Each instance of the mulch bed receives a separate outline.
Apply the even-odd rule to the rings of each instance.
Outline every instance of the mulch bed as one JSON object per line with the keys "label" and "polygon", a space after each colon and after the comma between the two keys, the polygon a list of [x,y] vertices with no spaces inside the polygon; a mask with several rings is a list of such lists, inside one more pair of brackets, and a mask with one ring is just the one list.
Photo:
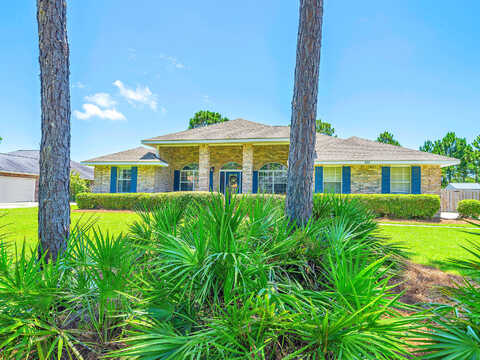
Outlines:
{"label": "mulch bed", "polygon": [[462,283],[462,277],[457,275],[447,273],[433,267],[407,262],[406,267],[400,277],[393,279],[393,283],[400,283],[396,289],[399,292],[406,291],[399,300],[405,304],[431,303],[441,303],[445,304],[450,303],[448,299],[440,290],[441,287],[455,287]]}

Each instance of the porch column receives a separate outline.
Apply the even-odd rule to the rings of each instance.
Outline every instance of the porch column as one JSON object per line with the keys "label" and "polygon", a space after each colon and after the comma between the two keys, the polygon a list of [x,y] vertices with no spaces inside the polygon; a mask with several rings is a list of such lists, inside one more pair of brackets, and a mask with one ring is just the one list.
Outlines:
{"label": "porch column", "polygon": [[242,193],[252,193],[253,166],[253,144],[244,144],[243,147],[242,174]]}
{"label": "porch column", "polygon": [[199,146],[199,191],[209,191],[209,182],[210,162],[210,151],[208,145],[203,145],[203,144]]}

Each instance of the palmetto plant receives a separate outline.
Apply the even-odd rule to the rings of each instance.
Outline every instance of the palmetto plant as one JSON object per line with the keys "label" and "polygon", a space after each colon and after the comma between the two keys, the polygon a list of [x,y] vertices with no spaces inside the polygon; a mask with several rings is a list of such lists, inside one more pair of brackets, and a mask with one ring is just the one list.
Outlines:
{"label": "palmetto plant", "polygon": [[131,225],[130,233],[114,236],[96,229],[91,222],[72,230],[66,249],[56,261],[47,263],[32,256],[26,248],[20,248],[12,257],[12,251],[5,246],[0,253],[0,357],[24,359],[88,359],[105,357],[119,359],[266,359],[399,359],[407,357],[407,341],[422,322],[422,315],[405,316],[397,312],[402,306],[389,283],[400,255],[376,236],[376,227],[371,214],[363,212],[357,202],[332,199],[326,213],[300,227],[294,227],[272,198],[259,196],[253,199],[214,195],[202,206],[194,203],[184,209],[174,202],[153,208],[140,207],[138,221]]}
{"label": "palmetto plant", "polygon": [[[362,212],[358,204],[342,200],[333,204],[328,214],[299,228],[294,228],[276,205],[266,197],[246,202],[241,199],[213,196],[207,206],[191,208],[180,220],[171,208],[160,215],[155,208],[150,215],[143,211],[141,220],[132,229],[136,242],[149,245],[148,277],[144,278],[144,287],[150,290],[142,295],[156,302],[155,311],[150,310],[151,302],[143,302],[126,324],[126,334],[120,341],[128,346],[110,355],[141,359],[398,359],[408,356],[406,341],[420,323],[422,316],[404,316],[395,310],[402,307],[388,282],[392,271],[392,258],[398,255],[373,234],[376,228],[372,214]],[[164,220],[150,232],[142,231],[160,218]],[[144,233],[153,241],[141,241]],[[155,298],[155,290],[162,296]]]}
{"label": "palmetto plant", "polygon": [[455,288],[448,288],[444,289],[445,293],[450,296],[454,305],[446,306],[447,305],[439,306],[436,310],[436,315],[430,325],[430,330],[427,334],[429,343],[423,347],[429,353],[423,358],[428,359],[446,359],[459,360],[480,359],[480,246],[476,243],[470,242],[468,247],[463,247],[472,257],[468,260],[451,260],[452,265],[456,266],[461,270],[465,272],[466,276],[462,284]]}

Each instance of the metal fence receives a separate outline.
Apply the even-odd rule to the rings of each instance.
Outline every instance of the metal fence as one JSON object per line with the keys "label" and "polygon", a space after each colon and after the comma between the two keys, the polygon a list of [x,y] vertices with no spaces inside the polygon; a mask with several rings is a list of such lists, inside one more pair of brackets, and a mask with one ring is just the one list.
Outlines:
{"label": "metal fence", "polygon": [[441,211],[448,212],[457,212],[458,203],[462,200],[469,199],[473,199],[480,200],[480,190],[449,190],[441,189]]}

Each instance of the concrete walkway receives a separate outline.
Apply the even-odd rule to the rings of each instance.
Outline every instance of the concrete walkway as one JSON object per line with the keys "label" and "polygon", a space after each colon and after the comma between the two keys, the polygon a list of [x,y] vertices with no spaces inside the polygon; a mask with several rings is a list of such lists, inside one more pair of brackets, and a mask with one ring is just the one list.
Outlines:
{"label": "concrete walkway", "polygon": [[[38,207],[38,202],[15,202],[13,203],[0,203],[0,209],[6,209],[25,208]],[[70,205],[73,206],[77,205],[76,202],[70,202]]]}
{"label": "concrete walkway", "polygon": [[36,207],[38,206],[38,202],[15,202],[11,203],[0,203],[0,209],[5,209],[24,208]]}
{"label": "concrete walkway", "polygon": [[455,220],[459,218],[459,214],[456,212],[441,212],[440,214],[440,218],[442,219]]}
{"label": "concrete walkway", "polygon": [[399,224],[401,223],[396,224],[388,223],[383,223],[379,222],[378,225],[382,226],[386,226],[407,227],[413,227],[432,228],[436,228],[445,229],[443,228],[452,229],[458,229],[480,231],[480,227],[466,227],[452,226],[436,225],[432,225],[412,224]]}

